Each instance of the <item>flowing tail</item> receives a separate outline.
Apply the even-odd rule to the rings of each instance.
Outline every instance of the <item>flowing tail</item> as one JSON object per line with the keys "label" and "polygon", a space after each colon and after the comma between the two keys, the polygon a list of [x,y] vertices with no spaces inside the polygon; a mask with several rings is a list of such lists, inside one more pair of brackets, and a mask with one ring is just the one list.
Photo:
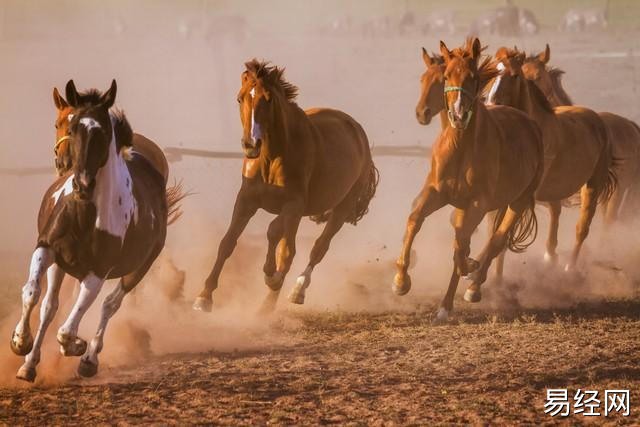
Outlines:
{"label": "flowing tail", "polygon": [[347,218],[346,222],[354,225],[369,211],[369,204],[371,200],[375,195],[378,183],[379,183],[379,172],[372,160],[371,159],[369,168],[367,181],[357,199],[354,213]]}
{"label": "flowing tail", "polygon": [[[525,209],[510,229],[507,235],[507,242],[506,247],[511,251],[515,253],[522,253],[534,242],[537,236],[538,229],[537,218],[535,212],[535,201],[532,196],[531,203]],[[507,211],[507,206],[498,210],[493,225],[494,232],[498,229]]]}
{"label": "flowing tail", "polygon": [[599,175],[599,181],[602,183],[598,197],[597,203],[606,205],[614,194],[618,186],[618,180],[615,170],[625,160],[616,158],[613,155],[612,141],[609,133],[605,127],[603,134],[604,138],[606,138],[606,143],[596,167]]}
{"label": "flowing tail", "polygon": [[182,216],[183,212],[180,203],[183,199],[191,194],[190,192],[184,193],[183,188],[182,181],[178,182],[174,182],[174,184],[166,189],[166,197],[168,210],[168,214],[167,225],[170,225],[174,223]]}

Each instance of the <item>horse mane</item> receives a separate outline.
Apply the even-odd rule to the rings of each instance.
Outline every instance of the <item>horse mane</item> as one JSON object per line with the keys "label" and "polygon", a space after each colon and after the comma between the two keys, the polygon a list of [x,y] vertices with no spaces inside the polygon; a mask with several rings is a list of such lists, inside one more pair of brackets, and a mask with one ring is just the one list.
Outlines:
{"label": "horse mane", "polygon": [[103,93],[96,89],[89,89],[82,92],[78,93],[78,107],[89,106],[94,106],[99,104],[102,94]]}
{"label": "horse mane", "polygon": [[133,147],[133,132],[131,126],[126,117],[123,110],[117,109],[114,108],[111,114],[116,142],[116,146],[118,151],[125,147]]}
{"label": "horse mane", "polygon": [[262,80],[264,84],[279,91],[285,98],[289,102],[294,102],[298,94],[298,87],[288,82],[284,77],[285,68],[282,68],[272,65],[267,61],[259,61],[255,58],[250,61],[245,63],[246,71],[253,75],[256,78]]}
{"label": "horse mane", "polygon": [[562,76],[565,72],[561,69],[556,67],[549,67],[548,72],[551,79],[554,93],[556,94],[562,103],[562,105],[573,105],[573,102],[571,98],[567,93],[563,87],[562,82]]}
{"label": "horse mane", "polygon": [[[480,94],[485,92],[489,83],[501,73],[497,68],[497,64],[491,56],[486,55],[478,57],[479,63],[476,70],[478,76],[479,90]],[[466,58],[470,57],[473,44],[475,37],[467,37],[464,46],[453,49],[452,54],[462,58]],[[480,47],[480,56],[489,47],[485,45]]]}

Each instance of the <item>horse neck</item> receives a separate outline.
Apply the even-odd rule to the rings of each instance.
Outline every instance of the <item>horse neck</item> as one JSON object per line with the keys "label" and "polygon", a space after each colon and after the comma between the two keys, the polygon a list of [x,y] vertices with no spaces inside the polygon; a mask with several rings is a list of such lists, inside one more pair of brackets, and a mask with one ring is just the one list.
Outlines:
{"label": "horse neck", "polygon": [[112,135],[109,145],[107,162],[98,171],[96,175],[96,182],[93,201],[96,208],[96,228],[105,230],[111,234],[120,237],[122,242],[131,219],[137,222],[137,203],[133,196],[133,182],[126,161],[117,149],[114,127],[114,117],[110,115],[111,121]]}
{"label": "horse neck", "polygon": [[440,110],[439,115],[441,123],[441,129],[444,130],[447,126],[449,124],[446,109],[444,108]]}

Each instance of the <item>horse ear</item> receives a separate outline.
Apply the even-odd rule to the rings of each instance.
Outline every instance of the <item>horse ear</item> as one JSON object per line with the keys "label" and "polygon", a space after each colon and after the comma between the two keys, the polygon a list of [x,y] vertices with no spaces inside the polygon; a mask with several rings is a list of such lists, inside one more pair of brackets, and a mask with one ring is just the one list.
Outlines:
{"label": "horse ear", "polygon": [[79,96],[74,83],[73,80],[69,80],[66,86],[65,90],[67,101],[70,106],[75,108],[78,106]]}
{"label": "horse ear", "polygon": [[445,61],[449,61],[450,60],[450,56],[451,54],[447,47],[445,43],[441,40],[440,43],[440,51]]}
{"label": "horse ear", "polygon": [[68,107],[68,104],[65,99],[61,96],[56,87],[54,87],[53,91],[53,95],[54,103],[57,109],[60,110],[64,109],[64,108]]}
{"label": "horse ear", "polygon": [[474,38],[474,39],[472,44],[470,53],[471,53],[473,59],[476,60],[479,58],[482,50],[481,44],[478,38]]}
{"label": "horse ear", "polygon": [[538,59],[545,64],[550,60],[550,49],[549,44],[546,44],[545,50],[538,55]]}
{"label": "horse ear", "polygon": [[429,55],[424,47],[422,47],[422,57],[427,67],[431,66],[433,62],[433,61]]}
{"label": "horse ear", "polygon": [[100,100],[102,105],[107,109],[110,109],[113,105],[115,101],[117,89],[116,79],[113,79],[111,85],[111,86],[108,91],[103,94]]}

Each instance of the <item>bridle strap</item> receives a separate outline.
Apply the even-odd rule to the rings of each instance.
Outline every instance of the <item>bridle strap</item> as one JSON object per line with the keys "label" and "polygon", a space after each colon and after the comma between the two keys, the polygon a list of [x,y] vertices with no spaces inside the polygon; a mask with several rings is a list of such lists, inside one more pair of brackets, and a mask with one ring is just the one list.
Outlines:
{"label": "bridle strap", "polygon": [[71,139],[71,136],[69,135],[65,135],[58,139],[54,146],[54,152],[57,156],[57,151],[60,145],[65,141]]}

